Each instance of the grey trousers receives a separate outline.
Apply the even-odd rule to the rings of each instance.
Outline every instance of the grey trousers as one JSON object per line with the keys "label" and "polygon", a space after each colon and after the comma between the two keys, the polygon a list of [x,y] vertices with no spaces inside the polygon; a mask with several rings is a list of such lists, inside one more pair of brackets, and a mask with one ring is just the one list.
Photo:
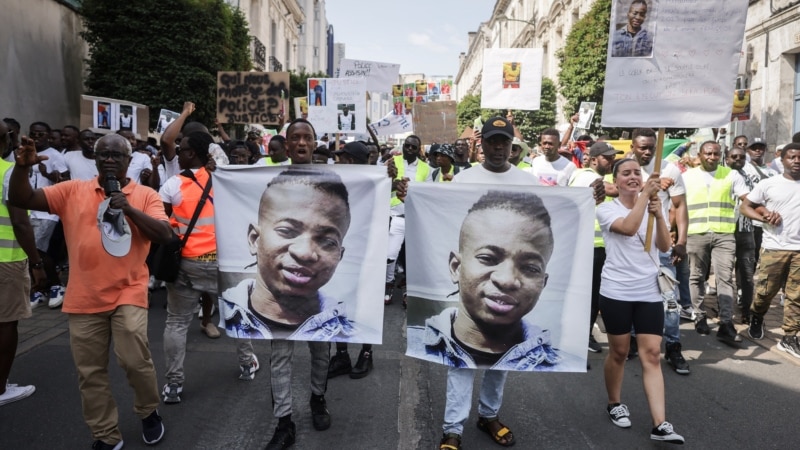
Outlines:
{"label": "grey trousers", "polygon": [[[290,340],[272,340],[272,347],[270,363],[273,409],[274,417],[280,418],[292,413],[292,363],[295,342]],[[311,372],[310,377],[312,394],[319,395],[324,395],[326,391],[330,352],[330,342],[315,342],[309,341],[308,345],[311,355]]]}
{"label": "grey trousers", "polygon": [[709,274],[710,268],[713,264],[716,281],[717,294],[720,311],[718,316],[721,322],[732,322],[735,289],[733,283],[733,276],[736,245],[734,234],[721,234],[710,232],[702,234],[688,235],[687,250],[689,257],[691,270],[690,281],[690,289],[693,305],[699,316],[705,314],[702,309],[703,299],[703,286]]}

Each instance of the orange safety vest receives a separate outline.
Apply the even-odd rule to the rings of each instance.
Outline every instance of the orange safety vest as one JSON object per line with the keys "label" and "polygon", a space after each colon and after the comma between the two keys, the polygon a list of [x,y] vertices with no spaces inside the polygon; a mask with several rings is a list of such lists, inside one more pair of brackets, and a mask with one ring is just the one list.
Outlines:
{"label": "orange safety vest", "polygon": [[[182,200],[179,206],[173,205],[173,211],[169,221],[181,239],[182,239],[194,214],[196,208],[202,195],[203,189],[210,179],[210,175],[205,168],[201,168],[194,174],[196,181],[183,175],[179,175],[181,182],[180,189]],[[213,191],[212,186],[209,197],[201,211],[194,227],[182,250],[182,257],[197,257],[216,251],[216,237],[214,220]]]}

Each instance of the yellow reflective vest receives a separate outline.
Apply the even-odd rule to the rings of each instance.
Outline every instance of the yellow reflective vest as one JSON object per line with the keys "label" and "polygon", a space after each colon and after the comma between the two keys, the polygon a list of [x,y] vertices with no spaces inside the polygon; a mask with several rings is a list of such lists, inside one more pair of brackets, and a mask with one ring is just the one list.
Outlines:
{"label": "yellow reflective vest", "polygon": [[[423,182],[426,180],[430,170],[430,166],[419,158],[417,158],[417,164],[418,164],[415,177],[413,181]],[[405,175],[405,163],[402,155],[397,155],[393,157],[397,172],[396,180],[401,180]],[[396,192],[392,192],[390,206],[393,207],[401,203],[401,200],[396,197]]]}
{"label": "yellow reflective vest", "polygon": [[[595,216],[594,226],[595,224],[594,233],[594,248],[603,248],[605,247],[601,229],[598,221]],[[569,183],[571,187],[578,175],[581,172],[591,172],[596,173],[595,169],[587,168],[576,169],[572,179],[573,183]],[[603,178],[604,182],[613,183],[613,174],[608,173]],[[612,201],[613,197],[605,196],[604,202]]]}
{"label": "yellow reflective vest", "polygon": [[23,261],[27,259],[27,255],[20,245],[15,236],[8,208],[1,199],[5,197],[2,180],[4,180],[7,172],[13,168],[14,164],[0,159],[0,263],[5,262],[12,262]]}
{"label": "yellow reflective vest", "polygon": [[710,232],[725,234],[732,234],[735,230],[735,200],[732,193],[733,181],[728,176],[732,170],[727,167],[719,166],[715,172],[713,182],[708,186],[707,181],[707,173],[699,167],[688,170],[684,173],[683,177],[687,192],[686,196],[689,222],[687,235],[692,235]]}

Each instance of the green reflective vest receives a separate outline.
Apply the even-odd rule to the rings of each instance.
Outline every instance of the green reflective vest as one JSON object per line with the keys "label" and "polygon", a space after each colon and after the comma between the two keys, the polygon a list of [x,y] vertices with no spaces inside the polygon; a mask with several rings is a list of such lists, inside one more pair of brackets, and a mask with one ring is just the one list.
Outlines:
{"label": "green reflective vest", "polygon": [[[430,166],[426,163],[418,158],[418,164],[414,181],[423,182],[426,180],[430,170]],[[396,180],[401,180],[405,174],[405,167],[404,160],[402,155],[397,155],[393,157],[397,172]],[[390,206],[393,207],[403,202],[396,197],[396,192],[392,192]]]}
{"label": "green reflective vest", "polygon": [[[272,158],[269,156],[265,156],[265,160],[266,166],[277,166],[281,165],[282,162],[280,163],[273,162]],[[289,164],[291,164],[291,159],[288,159]]]}
{"label": "green reflective vest", "polygon": [[683,177],[687,192],[686,196],[689,222],[688,229],[688,235],[700,234],[709,232],[731,234],[735,232],[735,200],[732,194],[733,182],[728,176],[732,170],[727,167],[719,166],[715,173],[713,182],[708,186],[706,173],[699,167],[688,170],[684,173]]}
{"label": "green reflective vest", "polygon": [[12,169],[14,164],[0,159],[0,263],[5,262],[13,262],[22,261],[27,259],[27,255],[21,247],[15,236],[8,208],[2,200],[5,196],[2,180],[4,180],[7,172]]}
{"label": "green reflective vest", "polygon": [[517,165],[517,168],[521,169],[525,170],[523,169],[531,168],[531,164],[524,161],[520,161]]}

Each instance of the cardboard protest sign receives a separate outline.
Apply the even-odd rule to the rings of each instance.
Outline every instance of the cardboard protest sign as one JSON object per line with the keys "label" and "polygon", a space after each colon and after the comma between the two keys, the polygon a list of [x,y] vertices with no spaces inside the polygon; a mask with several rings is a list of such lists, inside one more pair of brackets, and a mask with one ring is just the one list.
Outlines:
{"label": "cardboard protest sign", "polygon": [[442,102],[419,103],[415,103],[413,107],[413,125],[414,133],[421,138],[422,144],[443,143],[453,143],[458,138],[456,114],[456,101],[440,101]]}
{"label": "cardboard protest sign", "polygon": [[497,49],[485,49],[481,89],[481,108],[511,109],[524,110],[538,110],[540,107],[543,49],[521,48],[499,48]]}
{"label": "cardboard protest sign", "polygon": [[740,121],[750,120],[750,105],[751,107],[750,99],[751,93],[750,89],[743,89],[734,91],[733,105],[731,119],[731,121],[737,120]]}
{"label": "cardboard protest sign", "polygon": [[308,94],[309,98],[308,119],[313,125],[317,133],[366,133],[366,80],[362,78],[317,79],[309,78],[308,83],[309,89]]}
{"label": "cardboard protest sign", "polygon": [[340,63],[338,74],[338,78],[365,78],[367,83],[365,88],[369,91],[380,92],[389,92],[392,85],[396,83],[398,77],[400,65],[396,64],[370,61],[347,59],[342,59]]}
{"label": "cardboard protest sign", "polygon": [[217,120],[221,123],[232,123],[241,124],[254,123],[272,125],[278,125],[280,121],[279,115],[284,114],[287,109],[286,101],[289,97],[289,72],[217,72]]}
{"label": "cardboard protest sign", "polygon": [[[230,165],[217,168],[213,175],[219,273],[220,317],[228,336],[241,338],[352,342],[380,344],[383,324],[383,296],[387,249],[390,187],[385,168],[372,166],[320,165],[256,167]],[[307,251],[314,252],[315,259],[298,256]],[[274,327],[275,323],[286,323],[287,327]]]}
{"label": "cardboard protest sign", "polygon": [[110,133],[122,130],[129,130],[144,138],[148,135],[149,117],[149,108],[144,105],[122,100],[82,95],[80,105],[80,128],[90,128],[99,133]]}
{"label": "cardboard protest sign", "polygon": [[654,0],[643,3],[633,3],[629,0],[613,0],[601,125],[608,127],[668,127],[685,128],[716,127],[731,120],[730,88],[734,86],[739,66],[748,2],[741,0],[708,0],[691,8],[673,2]]}
{"label": "cardboard protest sign", "polygon": [[414,132],[412,115],[397,114],[393,111],[388,114],[379,121],[370,123],[369,126],[375,134],[379,136]]}
{"label": "cardboard protest sign", "polygon": [[[588,188],[506,186],[460,183],[411,183],[405,203],[406,234],[415,237],[415,245],[406,247],[408,299],[407,326],[407,355],[453,367],[490,368],[501,370],[579,372],[586,371],[589,305],[591,287],[592,245],[595,212],[593,200]],[[490,363],[486,353],[473,351],[468,345],[475,336],[459,333],[462,315],[481,316],[485,329],[477,325],[472,332],[486,334],[489,340],[504,339],[508,351]],[[527,275],[515,289],[506,289],[488,279],[496,280],[509,266],[508,260],[520,261],[514,253],[538,255],[530,260],[521,256]],[[519,328],[520,333],[505,333],[516,337],[509,339],[491,335],[499,329]],[[479,257],[503,263],[489,264]]]}

